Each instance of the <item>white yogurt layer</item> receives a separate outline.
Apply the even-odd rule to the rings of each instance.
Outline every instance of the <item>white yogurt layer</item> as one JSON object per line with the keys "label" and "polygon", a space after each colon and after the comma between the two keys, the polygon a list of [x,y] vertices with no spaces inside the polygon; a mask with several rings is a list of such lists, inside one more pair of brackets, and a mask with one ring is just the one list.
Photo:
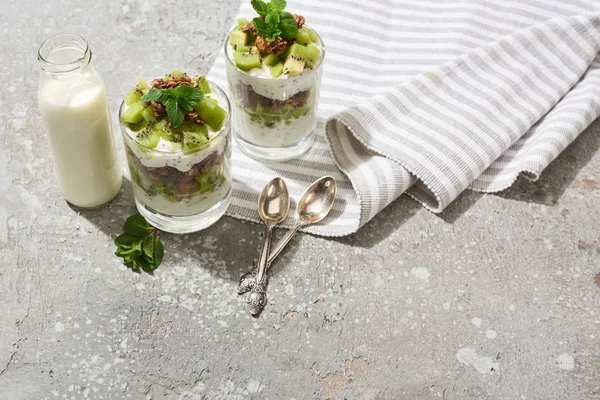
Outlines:
{"label": "white yogurt layer", "polygon": [[[142,164],[148,167],[158,167],[171,166],[183,172],[189,171],[192,166],[200,162],[215,151],[222,152],[226,146],[226,142],[223,138],[227,136],[227,132],[222,131],[229,128],[225,126],[220,131],[216,132],[207,126],[210,141],[207,147],[189,155],[184,154],[182,148],[182,143],[177,143],[168,141],[161,138],[155,149],[145,149],[133,143],[129,143],[129,147],[140,160]],[[228,110],[224,100],[214,93],[206,94],[206,98],[215,98],[221,108]],[[137,134],[127,128],[127,133],[134,141]],[[217,136],[221,134],[223,132],[220,139],[212,140]]]}
{"label": "white yogurt layer", "polygon": [[229,181],[225,181],[211,192],[195,195],[189,199],[184,199],[178,202],[171,202],[159,194],[152,196],[148,196],[144,190],[135,184],[133,185],[135,198],[142,203],[151,209],[168,216],[186,216],[195,215],[203,212],[212,207],[220,201],[226,198],[231,190],[231,186]]}
{"label": "white yogurt layer", "polygon": [[286,125],[285,120],[266,128],[263,122],[254,122],[246,112],[238,106],[234,106],[236,109],[233,115],[236,128],[236,133],[243,139],[252,144],[265,147],[285,147],[294,145],[305,138],[316,129],[317,121],[316,111],[313,107],[308,114],[297,119],[291,119],[291,123]]}

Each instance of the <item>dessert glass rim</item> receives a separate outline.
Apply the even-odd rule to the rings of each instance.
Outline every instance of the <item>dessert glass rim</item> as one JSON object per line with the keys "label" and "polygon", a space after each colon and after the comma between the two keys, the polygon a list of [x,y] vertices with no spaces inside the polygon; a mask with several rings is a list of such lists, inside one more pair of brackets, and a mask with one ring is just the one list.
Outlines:
{"label": "dessert glass rim", "polygon": [[[231,107],[229,99],[224,91],[211,80],[207,79],[212,91],[216,89],[219,94],[224,100],[227,107],[227,116],[223,122],[222,128],[214,137],[209,139],[204,145],[208,147],[219,139],[229,130],[227,128],[231,118]],[[122,101],[119,110],[119,122],[122,132],[127,135],[129,139],[130,139],[139,146],[146,150],[153,152],[165,154],[184,154],[182,149],[174,151],[162,150],[154,148],[150,148],[140,143],[135,134],[121,119],[121,117],[125,107],[125,101]],[[195,152],[187,155],[193,155],[197,152]],[[197,150],[201,151],[202,149]]]}
{"label": "dessert glass rim", "polygon": [[[319,45],[321,48],[321,53],[318,61],[309,72],[306,72],[306,68],[300,75],[292,77],[288,77],[287,81],[288,80],[293,80],[302,78],[316,73],[319,69],[324,60],[326,51],[326,47],[319,33],[308,24],[303,25],[312,30],[317,36],[319,40]],[[246,71],[239,69],[231,58],[228,51],[229,45],[229,38],[231,34],[235,29],[232,29],[229,33],[225,41],[224,46],[224,51],[226,60],[230,64],[242,74],[259,80],[277,80],[278,78],[267,77],[251,75]]]}

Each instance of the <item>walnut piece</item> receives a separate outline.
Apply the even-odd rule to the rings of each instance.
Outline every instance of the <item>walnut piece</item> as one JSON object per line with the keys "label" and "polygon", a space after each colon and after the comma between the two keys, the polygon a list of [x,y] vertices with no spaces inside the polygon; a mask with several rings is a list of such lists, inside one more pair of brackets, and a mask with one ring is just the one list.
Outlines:
{"label": "walnut piece", "polygon": [[280,37],[276,38],[276,40],[272,42],[266,38],[262,37],[257,37],[255,45],[261,52],[266,53],[272,53],[278,56],[284,52],[288,46],[289,42]]}
{"label": "walnut piece", "polygon": [[255,35],[257,35],[257,32],[255,27],[252,21],[239,28],[244,32],[251,31]]}
{"label": "walnut piece", "polygon": [[298,27],[298,29],[301,29],[305,23],[305,19],[303,16],[296,14],[292,14],[293,17],[297,23]]}

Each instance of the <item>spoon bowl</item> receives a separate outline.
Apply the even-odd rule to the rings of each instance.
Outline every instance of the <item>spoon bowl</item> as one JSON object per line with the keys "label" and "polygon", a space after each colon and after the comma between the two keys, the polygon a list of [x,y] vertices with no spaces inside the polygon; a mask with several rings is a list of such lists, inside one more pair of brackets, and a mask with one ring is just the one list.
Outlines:
{"label": "spoon bowl", "polygon": [[289,197],[286,184],[281,178],[273,178],[264,188],[259,198],[258,205],[258,212],[261,219],[269,225],[277,224],[282,221],[286,217],[289,210]]}
{"label": "spoon bowl", "polygon": [[298,210],[299,218],[306,224],[310,224],[318,222],[325,218],[331,209],[334,203],[336,194],[336,183],[333,177],[327,176],[316,181],[308,188],[304,192],[298,204]]}

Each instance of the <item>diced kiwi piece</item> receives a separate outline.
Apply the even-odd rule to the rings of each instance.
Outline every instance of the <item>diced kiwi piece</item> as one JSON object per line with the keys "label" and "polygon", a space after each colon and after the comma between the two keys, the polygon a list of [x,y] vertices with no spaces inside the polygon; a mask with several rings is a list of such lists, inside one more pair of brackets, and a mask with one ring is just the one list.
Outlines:
{"label": "diced kiwi piece", "polygon": [[238,27],[240,27],[240,28],[249,23],[249,20],[245,18],[239,18],[238,20],[237,18]]}
{"label": "diced kiwi piece", "polygon": [[283,62],[287,59],[290,53],[291,49],[292,46],[288,46],[284,51],[284,52],[279,55],[279,59]]}
{"label": "diced kiwi piece", "polygon": [[151,129],[158,135],[162,138],[167,141],[173,141],[173,133],[171,129],[168,125],[166,119],[163,120],[156,123],[152,125]]}
{"label": "diced kiwi piece", "polygon": [[307,45],[311,43],[312,43],[309,33],[301,29],[301,31],[300,29],[295,37],[296,43],[298,43],[302,45]]}
{"label": "diced kiwi piece", "polygon": [[308,68],[312,68],[319,59],[320,55],[320,50],[314,44],[310,44],[305,47],[304,52],[304,57],[306,65]]}
{"label": "diced kiwi piece", "polygon": [[137,123],[133,123],[128,124],[129,129],[134,132],[136,132],[140,131],[148,126],[148,122],[144,120],[141,121]]}
{"label": "diced kiwi piece", "polygon": [[138,143],[148,148],[155,148],[160,140],[160,136],[152,129],[144,129],[137,133],[136,138]]}
{"label": "diced kiwi piece", "polygon": [[127,108],[121,117],[121,121],[125,123],[134,124],[142,121],[143,119],[142,112],[144,108],[143,104],[139,101],[134,103]]}
{"label": "diced kiwi piece", "polygon": [[247,35],[245,32],[239,31],[232,31],[230,35],[230,44],[235,47],[238,46],[245,46],[247,42]]}
{"label": "diced kiwi piece", "polygon": [[252,31],[248,31],[246,32],[247,36],[246,44],[250,46],[251,46],[255,45],[256,39],[256,37]]}
{"label": "diced kiwi piece", "polygon": [[183,133],[183,144],[182,146],[184,154],[190,154],[195,152],[202,148],[203,145],[208,141],[207,136],[200,132],[195,132],[187,131]]}
{"label": "diced kiwi piece", "polygon": [[257,53],[259,52],[257,47],[255,46],[238,46],[240,45],[236,46],[235,47],[236,52],[244,52]]}
{"label": "diced kiwi piece", "polygon": [[213,131],[218,132],[222,127],[223,123],[227,116],[227,112],[217,104],[216,104],[208,99],[204,98],[199,102],[194,107],[198,114]]}
{"label": "diced kiwi piece", "polygon": [[147,81],[143,78],[139,78],[136,87],[136,89],[141,92],[145,95],[146,94],[150,91],[150,86]]}
{"label": "diced kiwi piece", "polygon": [[315,43],[317,43],[319,40],[318,35],[311,29],[305,26],[300,30],[308,34],[311,41]]}
{"label": "diced kiwi piece", "polygon": [[157,120],[156,116],[154,114],[154,108],[150,106],[149,107],[145,107],[143,111],[141,113],[145,121],[149,122],[153,122]]}
{"label": "diced kiwi piece", "polygon": [[137,89],[133,89],[131,90],[125,94],[124,98],[124,102],[129,106],[134,103],[138,101],[139,101],[143,94],[138,90]]}
{"label": "diced kiwi piece", "polygon": [[293,110],[292,109],[292,114],[294,118],[299,118],[307,114],[309,110],[308,109],[307,107],[301,107]]}
{"label": "diced kiwi piece", "polygon": [[197,175],[196,180],[198,184],[199,192],[200,194],[213,191],[216,185],[211,182],[208,174]]}
{"label": "diced kiwi piece", "polygon": [[276,64],[280,61],[278,57],[275,55],[271,53],[264,57],[263,56],[263,61],[266,65],[271,66],[275,65]]}
{"label": "diced kiwi piece", "polygon": [[260,68],[261,64],[260,55],[257,53],[248,53],[234,52],[233,55],[236,65],[240,70],[247,71],[251,70],[253,68]]}
{"label": "diced kiwi piece", "polygon": [[305,61],[301,58],[294,54],[290,54],[286,60],[283,66],[283,73],[293,77],[299,75],[304,71]]}
{"label": "diced kiwi piece", "polygon": [[200,75],[198,81],[199,87],[204,94],[212,93],[208,82],[205,75]]}
{"label": "diced kiwi piece", "polygon": [[280,62],[276,63],[271,69],[271,75],[273,78],[277,78],[281,75],[282,75],[284,69],[284,65]]}
{"label": "diced kiwi piece", "polygon": [[184,74],[184,73],[178,70],[175,70],[165,76],[165,80],[167,80],[175,76],[183,76]]}
{"label": "diced kiwi piece", "polygon": [[307,46],[305,46],[295,43],[290,47],[290,52],[288,58],[295,56],[296,58],[304,61],[307,68],[312,68],[319,58],[320,54],[320,50],[312,43]]}

